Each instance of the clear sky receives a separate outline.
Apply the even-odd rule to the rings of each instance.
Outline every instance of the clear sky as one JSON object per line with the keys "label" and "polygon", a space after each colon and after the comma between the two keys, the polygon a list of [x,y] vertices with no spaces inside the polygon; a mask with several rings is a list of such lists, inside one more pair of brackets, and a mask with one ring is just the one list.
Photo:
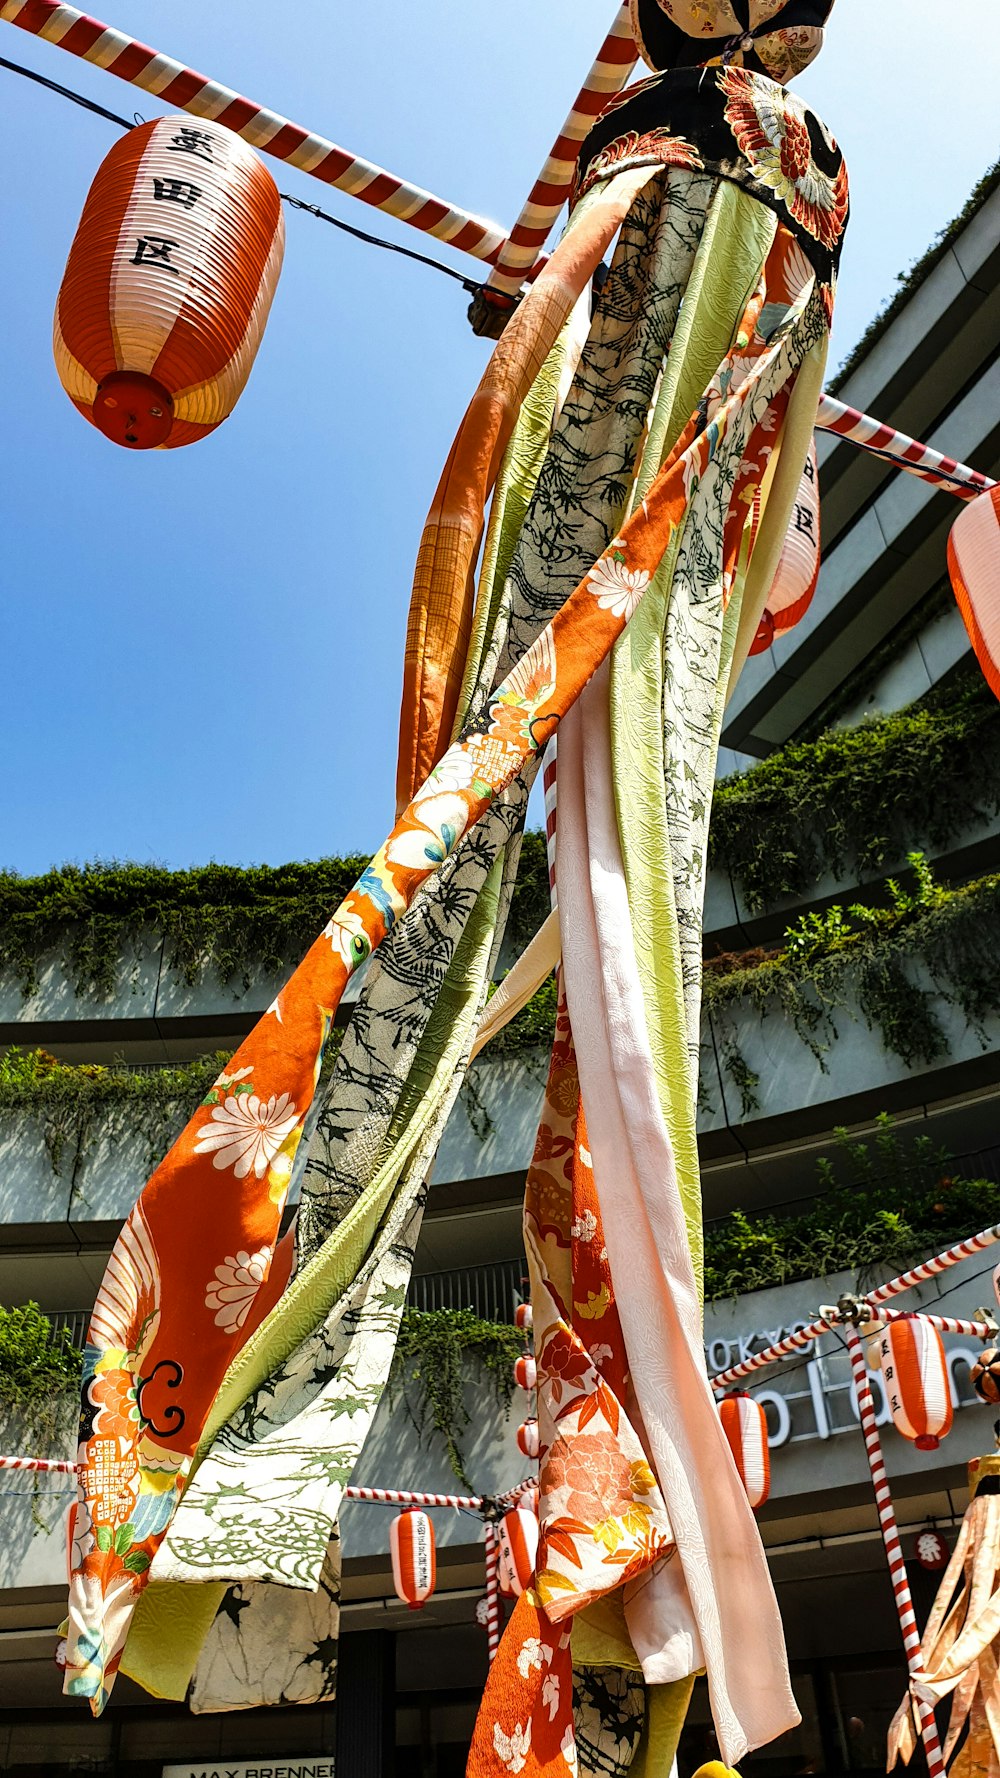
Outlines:
{"label": "clear sky", "polygon": [[[285,267],[257,364],[236,413],[208,440],[174,452],[131,455],[109,444],[75,412],[60,388],[50,353],[51,314],[66,255],[92,175],[117,134],[114,127],[0,70],[0,236],[4,264],[0,383],[4,422],[0,498],[3,694],[0,710],[0,866],[31,874],[59,862],[118,857],[181,866],[209,861],[274,862],[377,847],[391,818],[402,645],[415,545],[440,466],[489,348],[468,329],[462,288],[433,272],[362,245],[303,215],[288,211]],[[448,0],[347,7],[325,0],[205,5],[203,0],[116,0],[106,21],[479,214],[512,221],[606,29],[615,0],[513,0],[491,7]],[[902,272],[951,218],[996,154],[1000,45],[982,0],[838,0],[823,55],[798,85],[844,146],[851,173],[853,214],[842,266],[831,363],[841,361]],[[157,116],[156,100],[2,23],[0,50],[127,115]],[[273,162],[279,185],[360,225],[421,247],[421,238],[377,213]],[[431,244],[430,250],[473,273],[476,263]]]}

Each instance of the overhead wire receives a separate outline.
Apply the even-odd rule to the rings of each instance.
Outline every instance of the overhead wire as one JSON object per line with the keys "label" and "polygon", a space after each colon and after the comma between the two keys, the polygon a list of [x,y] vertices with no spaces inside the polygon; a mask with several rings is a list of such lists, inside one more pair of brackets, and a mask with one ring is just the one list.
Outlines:
{"label": "overhead wire", "polygon": [[[482,287],[480,282],[434,258],[351,225],[314,205],[285,192],[278,195],[290,206],[328,224],[358,240],[417,262],[439,272],[460,284],[468,294],[476,295]],[[0,56],[0,68],[24,77],[125,130],[130,130],[143,121],[137,112],[130,121],[77,91],[47,77],[30,68]]]}

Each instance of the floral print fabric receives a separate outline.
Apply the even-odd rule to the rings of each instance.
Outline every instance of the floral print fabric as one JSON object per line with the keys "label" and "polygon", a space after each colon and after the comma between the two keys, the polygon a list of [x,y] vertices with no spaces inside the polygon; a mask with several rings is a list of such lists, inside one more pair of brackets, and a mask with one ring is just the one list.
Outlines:
{"label": "floral print fabric", "polygon": [[613,98],[582,143],[575,191],[580,198],[611,173],[642,162],[702,169],[734,183],[773,210],[798,243],[816,273],[830,319],[841,246],[849,215],[848,176],[841,151],[819,117],[775,80],[736,65],[713,71],[679,68],[641,82]]}

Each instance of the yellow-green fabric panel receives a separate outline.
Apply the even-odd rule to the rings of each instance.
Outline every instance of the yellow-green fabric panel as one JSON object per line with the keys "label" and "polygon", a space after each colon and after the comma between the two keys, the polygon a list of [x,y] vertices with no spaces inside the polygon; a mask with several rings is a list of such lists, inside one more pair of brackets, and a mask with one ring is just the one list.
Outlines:
{"label": "yellow-green fabric panel", "polygon": [[[701,1199],[694,1110],[697,1090],[688,1050],[668,824],[665,806],[662,714],[664,622],[681,538],[679,531],[643,600],[613,652],[611,671],[611,742],[616,804],[638,965],[660,1100],[675,1153],[680,1191],[699,1283],[703,1274]],[[636,482],[635,499],[641,500],[730,348],[769,251],[776,224],[772,213],[733,185],[722,181],[707,218],[657,395]]]}

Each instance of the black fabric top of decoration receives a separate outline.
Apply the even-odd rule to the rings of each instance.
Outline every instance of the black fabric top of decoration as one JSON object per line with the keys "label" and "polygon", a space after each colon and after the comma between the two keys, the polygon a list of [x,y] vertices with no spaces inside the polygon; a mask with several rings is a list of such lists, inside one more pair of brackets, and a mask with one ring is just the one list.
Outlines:
{"label": "black fabric top of decoration", "polygon": [[674,68],[634,85],[609,103],[585,138],[579,154],[573,204],[598,181],[643,163],[708,171],[737,184],[774,211],[799,242],[824,290],[833,291],[849,209],[847,170],[840,149],[818,116],[777,82],[746,68]]}

